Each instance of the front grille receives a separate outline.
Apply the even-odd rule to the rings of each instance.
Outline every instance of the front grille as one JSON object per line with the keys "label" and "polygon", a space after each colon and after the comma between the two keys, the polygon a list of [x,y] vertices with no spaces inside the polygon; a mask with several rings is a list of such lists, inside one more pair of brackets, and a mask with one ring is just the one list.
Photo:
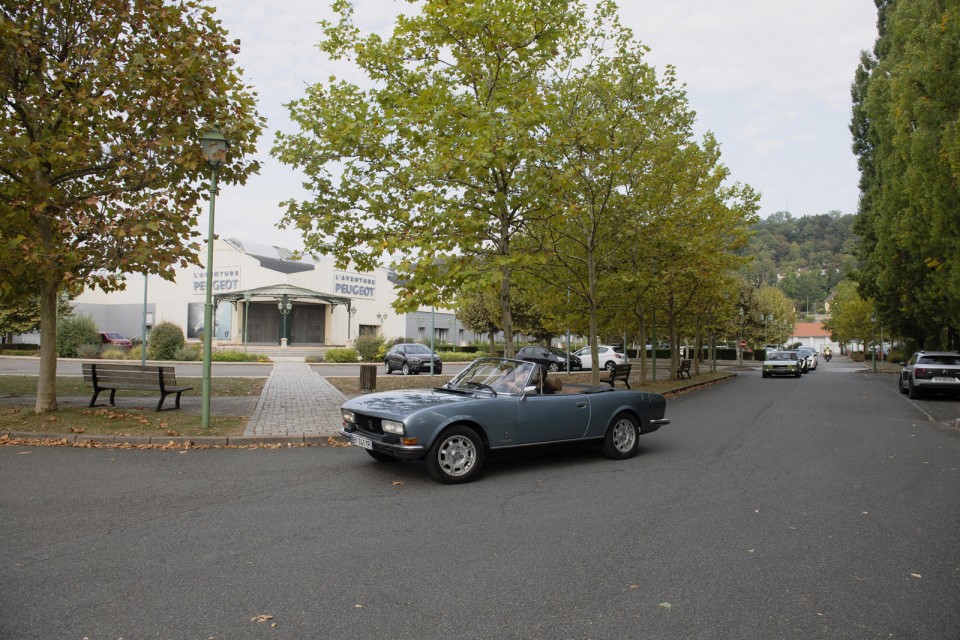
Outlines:
{"label": "front grille", "polygon": [[357,414],[355,414],[356,425],[360,431],[383,435],[382,422],[380,418]]}

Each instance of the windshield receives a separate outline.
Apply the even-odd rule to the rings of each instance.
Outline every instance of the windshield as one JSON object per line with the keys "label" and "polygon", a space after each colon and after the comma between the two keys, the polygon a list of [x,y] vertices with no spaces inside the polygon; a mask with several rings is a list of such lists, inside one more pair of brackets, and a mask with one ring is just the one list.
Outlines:
{"label": "windshield", "polygon": [[796,354],[790,353],[778,352],[774,352],[776,353],[771,353],[768,357],[769,360],[776,361],[787,361],[796,360],[797,358]]}
{"label": "windshield", "polygon": [[418,344],[411,344],[406,346],[406,353],[411,354],[422,354],[427,355],[431,354],[430,349],[424,345]]}
{"label": "windshield", "polygon": [[447,384],[445,388],[468,391],[485,390],[501,393],[516,395],[520,395],[529,382],[536,367],[534,363],[513,360],[494,358],[483,358],[476,360]]}

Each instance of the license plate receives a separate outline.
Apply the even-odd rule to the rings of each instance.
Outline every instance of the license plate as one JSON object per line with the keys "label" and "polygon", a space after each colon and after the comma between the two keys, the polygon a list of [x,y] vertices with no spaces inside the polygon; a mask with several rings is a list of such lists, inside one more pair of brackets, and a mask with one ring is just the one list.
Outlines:
{"label": "license plate", "polygon": [[372,441],[368,438],[359,435],[351,434],[351,443],[352,445],[361,447],[369,450],[373,450],[373,445]]}
{"label": "license plate", "polygon": [[958,382],[957,378],[953,377],[934,377],[932,381],[939,383],[956,383]]}

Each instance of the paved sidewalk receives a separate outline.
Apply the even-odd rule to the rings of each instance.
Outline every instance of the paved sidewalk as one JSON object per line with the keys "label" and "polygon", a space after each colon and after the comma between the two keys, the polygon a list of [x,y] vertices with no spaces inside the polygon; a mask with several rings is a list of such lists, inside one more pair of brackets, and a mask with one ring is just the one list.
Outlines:
{"label": "paved sidewalk", "polygon": [[342,393],[318,374],[305,362],[281,362],[274,363],[272,372],[262,391],[254,413],[246,427],[244,436],[278,436],[299,435],[334,436],[341,425],[340,405],[347,399]]}

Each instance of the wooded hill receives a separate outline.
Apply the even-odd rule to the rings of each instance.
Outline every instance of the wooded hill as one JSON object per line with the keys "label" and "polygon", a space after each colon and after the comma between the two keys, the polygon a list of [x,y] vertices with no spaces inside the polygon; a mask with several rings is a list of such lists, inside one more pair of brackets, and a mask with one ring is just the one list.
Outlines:
{"label": "wooded hill", "polygon": [[850,274],[856,267],[855,252],[858,240],[853,231],[855,215],[833,211],[826,214],[795,217],[788,212],[778,212],[752,225],[754,234],[744,254],[754,258],[753,262],[742,270],[743,276],[756,286],[767,284],[779,287],[793,301],[799,313],[823,312],[824,301],[839,281]]}

